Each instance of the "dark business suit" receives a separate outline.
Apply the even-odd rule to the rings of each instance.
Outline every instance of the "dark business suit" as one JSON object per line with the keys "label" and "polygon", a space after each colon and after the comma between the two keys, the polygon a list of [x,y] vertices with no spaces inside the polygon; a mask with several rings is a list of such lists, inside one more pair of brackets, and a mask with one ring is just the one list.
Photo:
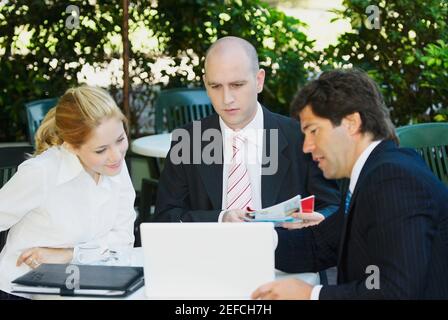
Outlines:
{"label": "dark business suit", "polygon": [[[330,214],[336,211],[340,200],[340,196],[335,182],[326,180],[309,155],[305,155],[302,151],[303,138],[297,121],[271,112],[262,107],[264,116],[264,129],[278,129],[278,171],[273,175],[263,175],[261,179],[262,207],[268,207],[300,194],[304,197],[312,194],[316,195],[316,209],[325,211]],[[165,163],[165,167],[160,178],[155,216],[156,221],[186,222],[191,221],[198,222],[217,221],[222,208],[223,158],[221,153],[221,163],[204,164],[201,159],[201,164],[173,164],[170,157],[175,143],[174,141]],[[201,132],[211,128],[220,130],[219,116],[215,114],[201,120]],[[270,150],[270,135],[265,133],[266,149]],[[193,125],[189,124],[184,127],[193,138]],[[201,152],[209,142],[201,142]],[[193,158],[193,148],[191,143],[190,154]]]}
{"label": "dark business suit", "polygon": [[[348,215],[344,215],[343,204],[340,210],[317,226],[303,230],[286,231],[278,228],[279,242],[276,252],[276,267],[281,270],[292,272],[301,272],[322,270],[334,265],[338,266],[338,286],[324,286],[320,292],[320,299],[407,299],[448,298],[448,189],[432,174],[423,161],[415,152],[409,149],[398,149],[392,141],[382,141],[372,152],[363,167],[353,193]],[[366,273],[366,268],[370,265],[378,266],[380,273],[380,289],[368,290],[364,280],[373,273]]]}

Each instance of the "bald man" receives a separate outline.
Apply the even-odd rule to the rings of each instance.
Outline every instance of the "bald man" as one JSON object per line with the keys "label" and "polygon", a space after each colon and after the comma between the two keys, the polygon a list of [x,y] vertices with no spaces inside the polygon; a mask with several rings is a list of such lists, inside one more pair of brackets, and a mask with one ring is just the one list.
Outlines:
{"label": "bald man", "polygon": [[[173,142],[160,178],[155,217],[155,221],[178,222],[239,222],[245,220],[246,209],[259,209],[271,206],[300,194],[303,198],[312,195],[316,195],[316,209],[325,217],[337,211],[340,200],[339,192],[334,181],[326,180],[309,155],[302,153],[303,138],[297,121],[271,112],[265,107],[261,106],[257,99],[258,94],[263,90],[265,71],[259,68],[258,56],[254,47],[244,39],[233,37],[225,37],[216,41],[207,51],[204,68],[203,81],[216,113],[196,123],[191,123],[180,129],[190,137]],[[189,141],[188,150],[182,149],[185,145],[185,141]],[[193,158],[200,155],[201,159],[195,162]],[[173,132],[173,137],[179,134]],[[211,153],[206,152],[213,149]]]}

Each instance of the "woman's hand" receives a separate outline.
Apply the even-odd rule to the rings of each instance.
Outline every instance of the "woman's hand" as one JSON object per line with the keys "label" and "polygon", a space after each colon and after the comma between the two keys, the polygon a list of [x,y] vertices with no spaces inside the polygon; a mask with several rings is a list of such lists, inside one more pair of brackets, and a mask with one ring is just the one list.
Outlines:
{"label": "woman's hand", "polygon": [[40,264],[45,263],[68,263],[72,260],[73,256],[73,248],[49,248],[35,247],[37,248],[32,248],[25,251],[20,255],[17,261],[16,265],[20,266],[23,262],[33,269],[37,268]]}

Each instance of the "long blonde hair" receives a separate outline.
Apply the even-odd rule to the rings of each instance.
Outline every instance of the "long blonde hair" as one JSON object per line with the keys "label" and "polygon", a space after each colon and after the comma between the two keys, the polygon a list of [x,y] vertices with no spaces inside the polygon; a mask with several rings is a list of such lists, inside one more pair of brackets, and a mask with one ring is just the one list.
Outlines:
{"label": "long blonde hair", "polygon": [[123,121],[126,130],[127,127],[127,120],[110,95],[104,90],[100,88],[91,86],[80,86],[80,87],[68,89],[58,102],[56,106],[49,111],[45,117],[35,135],[35,141],[36,149],[34,156],[39,155],[50,147],[60,145],[66,142],[77,148],[84,144],[89,137],[93,129],[100,125],[103,120],[115,117]]}

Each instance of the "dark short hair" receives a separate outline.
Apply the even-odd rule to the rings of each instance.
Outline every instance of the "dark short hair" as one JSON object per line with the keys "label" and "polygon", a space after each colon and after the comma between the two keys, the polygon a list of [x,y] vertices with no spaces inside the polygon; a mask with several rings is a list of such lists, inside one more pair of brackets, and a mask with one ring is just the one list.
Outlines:
{"label": "dark short hair", "polygon": [[362,120],[361,133],[372,133],[374,140],[391,139],[398,142],[393,124],[390,119],[388,110],[385,105],[383,97],[376,83],[363,71],[356,69],[340,69],[322,73],[318,79],[311,82],[298,92],[291,105],[291,112],[294,117],[299,118],[299,114],[306,106],[310,106],[314,114],[319,117],[329,119],[334,126],[339,126],[343,118],[348,115],[358,112]]}

